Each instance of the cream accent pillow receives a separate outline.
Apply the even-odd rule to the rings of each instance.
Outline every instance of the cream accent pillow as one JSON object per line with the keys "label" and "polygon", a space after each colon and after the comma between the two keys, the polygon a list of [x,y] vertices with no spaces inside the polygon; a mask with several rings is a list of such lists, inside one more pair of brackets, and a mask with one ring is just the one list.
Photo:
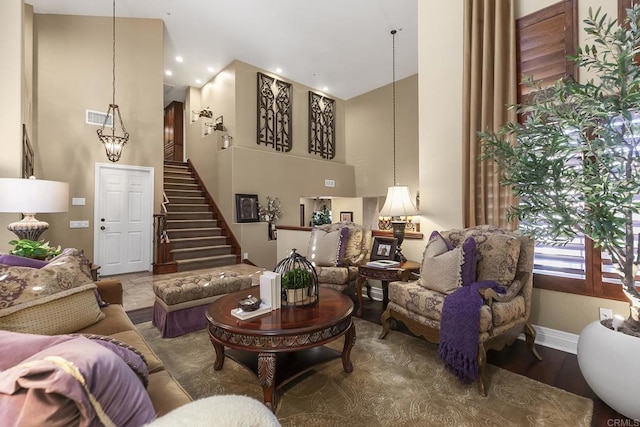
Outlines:
{"label": "cream accent pillow", "polygon": [[337,266],[340,261],[340,252],[343,241],[346,234],[346,228],[328,232],[316,227],[312,232],[307,253],[307,259],[315,266],[328,266],[333,267]]}
{"label": "cream accent pillow", "polygon": [[471,237],[467,239],[459,247],[451,248],[444,238],[438,233],[434,232],[431,236],[424,253],[419,284],[428,289],[445,294],[450,294],[461,286],[470,284],[476,280],[475,240]]}
{"label": "cream accent pillow", "polygon": [[0,329],[16,332],[45,335],[54,335],[71,333],[102,320],[105,316],[98,305],[94,291],[96,287],[94,282],[36,299],[0,310]]}

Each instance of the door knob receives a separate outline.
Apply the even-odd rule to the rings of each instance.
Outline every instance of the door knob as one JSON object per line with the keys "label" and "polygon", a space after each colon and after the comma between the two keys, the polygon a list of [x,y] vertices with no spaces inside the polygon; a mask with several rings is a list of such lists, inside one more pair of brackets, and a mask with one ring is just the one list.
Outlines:
{"label": "door knob", "polygon": [[105,226],[101,226],[100,228],[101,230],[105,230],[107,228]]}

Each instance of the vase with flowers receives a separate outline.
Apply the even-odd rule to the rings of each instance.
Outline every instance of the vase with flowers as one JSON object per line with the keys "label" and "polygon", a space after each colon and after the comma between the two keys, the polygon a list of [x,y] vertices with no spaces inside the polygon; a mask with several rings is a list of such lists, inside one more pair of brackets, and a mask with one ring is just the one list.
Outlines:
{"label": "vase with flowers", "polygon": [[269,240],[276,240],[277,234],[276,235],[275,223],[282,217],[283,213],[281,209],[281,204],[278,198],[276,197],[267,196],[267,201],[266,205],[258,204],[259,220],[268,222],[268,232]]}

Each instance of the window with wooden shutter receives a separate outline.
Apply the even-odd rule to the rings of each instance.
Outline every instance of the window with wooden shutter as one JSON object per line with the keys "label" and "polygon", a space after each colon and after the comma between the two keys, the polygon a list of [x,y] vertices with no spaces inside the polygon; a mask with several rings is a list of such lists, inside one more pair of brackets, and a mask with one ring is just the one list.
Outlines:
{"label": "window with wooden shutter", "polygon": [[[608,254],[595,247],[590,239],[580,236],[563,246],[545,245],[538,244],[535,251],[534,268],[534,286],[539,288],[627,301],[621,290],[620,279]],[[563,63],[556,51],[560,48],[560,33],[566,29],[564,39],[566,52],[570,55],[574,55],[577,44],[575,1],[563,1],[518,20],[518,65],[523,75],[531,75],[536,80],[542,80],[543,86],[550,85],[562,76]],[[636,4],[640,4],[640,0],[618,0],[618,21],[623,22],[626,16],[626,9]],[[629,136],[640,143],[640,116],[633,121],[637,124]],[[574,64],[565,58],[564,73],[577,77]],[[634,214],[634,233],[637,241],[640,231],[640,214]],[[519,102],[526,100],[527,94],[521,88]],[[640,274],[636,279],[636,283],[640,286]],[[540,55],[546,51],[549,55]],[[544,34],[549,31],[555,34]],[[635,199],[640,199],[639,193]]]}

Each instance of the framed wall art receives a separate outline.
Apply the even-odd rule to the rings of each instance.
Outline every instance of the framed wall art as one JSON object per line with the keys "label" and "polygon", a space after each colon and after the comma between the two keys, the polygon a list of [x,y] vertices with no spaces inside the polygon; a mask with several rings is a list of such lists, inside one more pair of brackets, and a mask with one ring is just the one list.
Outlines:
{"label": "framed wall art", "polygon": [[254,194],[235,194],[236,208],[236,222],[240,223],[255,222],[259,222],[258,207],[258,196]]}
{"label": "framed wall art", "polygon": [[258,72],[258,80],[257,95],[258,99],[257,118],[257,144],[269,146],[273,147],[276,151],[287,152],[291,151],[292,147],[292,85],[285,82]]}
{"label": "framed wall art", "polygon": [[340,214],[340,221],[346,221],[353,222],[353,212],[341,211]]}

